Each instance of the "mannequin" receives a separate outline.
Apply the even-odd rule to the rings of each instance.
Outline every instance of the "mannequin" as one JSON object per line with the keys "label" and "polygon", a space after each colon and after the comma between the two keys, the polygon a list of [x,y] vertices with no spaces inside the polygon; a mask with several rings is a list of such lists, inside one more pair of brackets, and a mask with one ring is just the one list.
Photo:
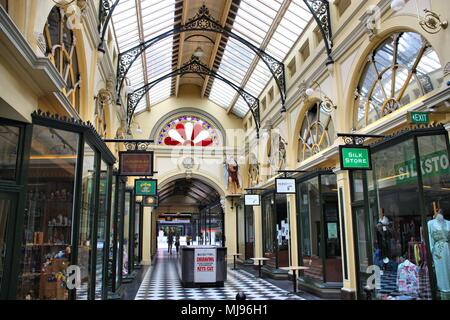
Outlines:
{"label": "mannequin", "polygon": [[379,219],[377,225],[377,234],[378,242],[380,246],[381,254],[382,258],[386,258],[389,257],[390,253],[390,242],[391,232],[389,226],[390,228],[390,223],[389,219],[385,216],[384,212],[384,208],[382,208],[379,215]]}
{"label": "mannequin", "polygon": [[436,274],[437,284],[438,290],[444,293],[450,293],[450,250],[449,246],[450,236],[450,221],[444,219],[442,208],[438,208],[433,202],[434,212],[433,219],[428,222],[428,229],[430,240],[430,247]]}

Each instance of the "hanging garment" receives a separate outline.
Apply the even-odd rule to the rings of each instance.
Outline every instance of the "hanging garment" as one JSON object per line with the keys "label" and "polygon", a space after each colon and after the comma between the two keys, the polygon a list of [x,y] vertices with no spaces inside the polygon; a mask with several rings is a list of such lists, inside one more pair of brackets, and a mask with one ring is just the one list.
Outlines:
{"label": "hanging garment", "polygon": [[399,292],[409,294],[419,294],[419,267],[414,264],[408,260],[406,260],[398,266],[397,273],[397,288]]}
{"label": "hanging garment", "polygon": [[428,222],[428,228],[430,239],[430,246],[437,282],[438,291],[446,292],[450,292],[450,249],[449,245],[450,229],[450,221],[434,219]]}

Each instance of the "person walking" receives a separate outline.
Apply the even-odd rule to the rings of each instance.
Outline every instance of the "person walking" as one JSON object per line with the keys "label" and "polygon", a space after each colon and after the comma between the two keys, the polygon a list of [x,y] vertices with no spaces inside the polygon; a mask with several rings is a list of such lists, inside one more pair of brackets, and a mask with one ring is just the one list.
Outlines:
{"label": "person walking", "polygon": [[179,234],[176,235],[175,244],[177,256],[179,255],[180,239],[180,238]]}
{"label": "person walking", "polygon": [[169,255],[172,255],[173,238],[173,234],[170,232],[169,232],[167,240],[168,244],[168,251]]}

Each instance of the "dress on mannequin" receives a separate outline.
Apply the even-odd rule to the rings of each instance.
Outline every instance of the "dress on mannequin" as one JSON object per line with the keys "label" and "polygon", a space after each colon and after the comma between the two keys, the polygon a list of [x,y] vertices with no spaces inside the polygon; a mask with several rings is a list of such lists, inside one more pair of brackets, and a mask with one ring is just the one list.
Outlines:
{"label": "dress on mannequin", "polygon": [[434,266],[436,274],[438,290],[444,292],[450,292],[450,250],[449,246],[450,230],[450,221],[444,219],[443,215],[440,212],[436,214],[434,219],[428,222],[428,229],[430,240],[430,247],[433,259]]}

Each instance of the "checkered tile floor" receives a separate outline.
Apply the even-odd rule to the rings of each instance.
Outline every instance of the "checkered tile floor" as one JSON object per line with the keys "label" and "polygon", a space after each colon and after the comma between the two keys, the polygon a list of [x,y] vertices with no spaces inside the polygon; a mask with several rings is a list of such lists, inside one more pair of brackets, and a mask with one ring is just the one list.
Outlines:
{"label": "checkered tile floor", "polygon": [[179,280],[176,266],[177,260],[176,256],[169,257],[164,251],[160,251],[155,264],[147,273],[134,300],[235,300],[237,292],[244,292],[248,300],[305,300],[295,295],[288,295],[287,291],[283,290],[260,278],[256,278],[251,274],[243,270],[234,270],[228,269],[227,280],[224,287],[214,288],[183,288]]}

